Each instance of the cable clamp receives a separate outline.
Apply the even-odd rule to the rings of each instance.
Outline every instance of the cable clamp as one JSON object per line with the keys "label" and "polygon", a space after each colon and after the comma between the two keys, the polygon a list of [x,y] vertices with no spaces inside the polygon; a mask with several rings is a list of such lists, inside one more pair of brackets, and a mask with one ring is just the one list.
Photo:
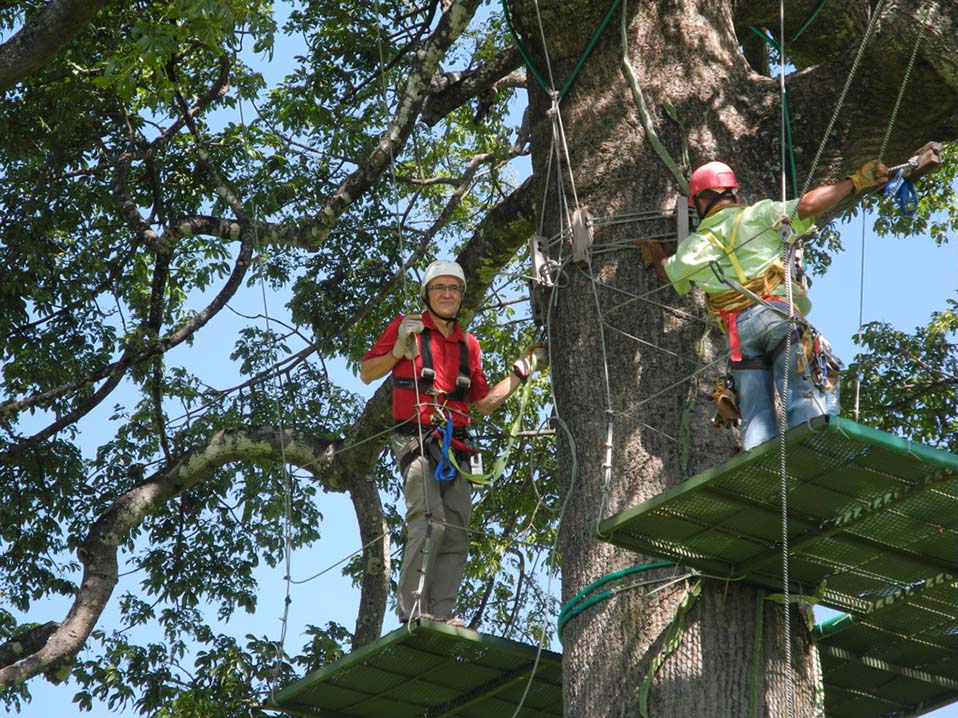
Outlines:
{"label": "cable clamp", "polygon": [[795,241],[798,236],[789,223],[787,219],[783,219],[782,224],[778,231],[779,237],[784,246],[791,246]]}

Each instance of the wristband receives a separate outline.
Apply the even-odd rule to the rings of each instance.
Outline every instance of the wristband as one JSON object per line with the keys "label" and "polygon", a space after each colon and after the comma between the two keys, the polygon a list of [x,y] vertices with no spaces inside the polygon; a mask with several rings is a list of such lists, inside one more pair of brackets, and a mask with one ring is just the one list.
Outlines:
{"label": "wristband", "polygon": [[517,366],[513,366],[512,372],[516,375],[520,382],[524,384],[527,382],[528,378],[522,374]]}

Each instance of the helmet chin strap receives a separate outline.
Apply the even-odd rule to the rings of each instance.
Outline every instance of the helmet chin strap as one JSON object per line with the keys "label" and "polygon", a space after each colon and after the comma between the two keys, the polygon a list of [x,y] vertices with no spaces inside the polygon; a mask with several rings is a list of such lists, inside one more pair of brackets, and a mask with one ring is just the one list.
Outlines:
{"label": "helmet chin strap", "polygon": [[451,317],[444,316],[434,309],[428,297],[428,294],[424,294],[422,297],[427,308],[430,312],[438,318],[446,322],[447,326],[457,321],[460,312],[458,310],[455,315]]}

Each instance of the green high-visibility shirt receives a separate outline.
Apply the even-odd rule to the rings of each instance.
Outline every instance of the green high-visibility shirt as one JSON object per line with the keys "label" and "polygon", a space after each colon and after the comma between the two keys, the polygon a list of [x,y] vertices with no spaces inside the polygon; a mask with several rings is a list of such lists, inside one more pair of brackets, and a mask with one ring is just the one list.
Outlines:
{"label": "green high-visibility shirt", "polygon": [[[795,199],[784,203],[766,199],[747,207],[727,207],[702,220],[697,230],[680,243],[675,254],[667,259],[664,265],[665,271],[678,294],[689,293],[692,281],[704,291],[711,294],[727,291],[730,287],[717,278],[709,265],[714,261],[723,274],[742,284],[763,274],[774,263],[782,258],[782,243],[778,234],[779,220],[795,215],[791,225],[795,232],[803,235],[814,225],[814,217],[799,219],[795,211],[799,200]],[[802,314],[807,314],[811,304],[794,284],[795,305]],[[785,296],[786,288],[784,283],[774,290],[774,296]]]}

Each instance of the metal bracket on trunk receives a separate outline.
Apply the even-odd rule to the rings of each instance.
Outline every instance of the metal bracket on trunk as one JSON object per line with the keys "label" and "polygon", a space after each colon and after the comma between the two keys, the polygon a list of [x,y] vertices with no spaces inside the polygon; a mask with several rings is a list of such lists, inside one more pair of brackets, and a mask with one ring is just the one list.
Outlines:
{"label": "metal bracket on trunk", "polygon": [[688,202],[688,197],[680,195],[676,198],[677,243],[680,243],[689,236],[690,230],[690,222]]}
{"label": "metal bracket on trunk", "polygon": [[910,172],[906,170],[906,175],[909,180],[913,181],[939,168],[942,163],[941,149],[941,144],[937,142],[929,142],[917,151],[914,156],[909,162],[910,165],[913,160],[917,160],[916,164]]}
{"label": "metal bracket on trunk", "polygon": [[542,326],[545,318],[545,309],[548,299],[548,294],[554,285],[553,273],[557,267],[557,263],[546,256],[546,238],[540,235],[532,235],[529,246],[531,265],[531,275],[528,283],[533,322],[538,326]]}
{"label": "metal bracket on trunk", "polygon": [[573,212],[571,219],[572,229],[573,261],[581,268],[589,267],[589,254],[592,246],[593,236],[591,222],[592,216],[584,209],[578,209]]}

